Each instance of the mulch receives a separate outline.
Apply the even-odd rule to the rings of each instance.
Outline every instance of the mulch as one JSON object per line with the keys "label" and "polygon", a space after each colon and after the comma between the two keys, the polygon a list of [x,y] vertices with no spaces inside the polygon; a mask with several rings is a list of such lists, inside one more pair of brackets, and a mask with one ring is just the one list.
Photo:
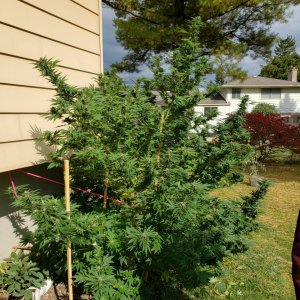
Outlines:
{"label": "mulch", "polygon": [[[46,294],[42,296],[41,300],[68,300],[68,293],[66,285],[63,283],[58,283],[60,284],[56,284],[50,288]],[[76,295],[76,291],[74,291],[74,300],[91,300],[92,298],[88,295]]]}

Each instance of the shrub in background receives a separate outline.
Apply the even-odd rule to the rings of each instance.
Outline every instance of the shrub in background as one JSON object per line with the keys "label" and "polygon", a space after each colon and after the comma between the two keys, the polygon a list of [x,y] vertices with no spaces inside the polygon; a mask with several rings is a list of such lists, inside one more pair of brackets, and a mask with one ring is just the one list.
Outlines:
{"label": "shrub in background", "polygon": [[251,113],[245,114],[245,128],[249,131],[251,136],[250,140],[250,144],[256,148],[258,157],[257,156],[257,160],[263,160],[267,158],[275,149],[282,148],[286,148],[290,150],[295,153],[300,153],[300,125],[296,126],[290,125],[285,123],[282,117],[278,114],[267,114],[260,112],[257,113]]}
{"label": "shrub in background", "polygon": [[279,112],[276,107],[275,105],[267,103],[259,103],[252,109],[252,113],[263,113],[265,115],[279,114]]}

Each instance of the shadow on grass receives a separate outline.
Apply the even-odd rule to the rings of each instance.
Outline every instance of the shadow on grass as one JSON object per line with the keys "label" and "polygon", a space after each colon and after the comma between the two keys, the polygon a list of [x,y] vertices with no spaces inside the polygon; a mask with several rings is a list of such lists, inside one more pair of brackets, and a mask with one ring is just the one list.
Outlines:
{"label": "shadow on grass", "polygon": [[208,284],[211,277],[216,276],[217,272],[216,269],[211,268],[214,270],[200,270],[196,273],[191,271],[192,272],[191,277],[193,277],[189,283],[185,284],[186,288],[186,291],[180,286],[172,284],[172,277],[168,281],[164,281],[160,278],[163,276],[156,274],[152,274],[147,284],[142,285],[141,290],[141,300],[187,300],[191,299],[189,295],[189,290],[193,290],[198,287],[203,287]]}
{"label": "shadow on grass", "polygon": [[270,162],[266,162],[263,170],[260,170],[259,174],[264,177],[271,180],[279,183],[288,182],[300,182],[300,164],[286,164]]}

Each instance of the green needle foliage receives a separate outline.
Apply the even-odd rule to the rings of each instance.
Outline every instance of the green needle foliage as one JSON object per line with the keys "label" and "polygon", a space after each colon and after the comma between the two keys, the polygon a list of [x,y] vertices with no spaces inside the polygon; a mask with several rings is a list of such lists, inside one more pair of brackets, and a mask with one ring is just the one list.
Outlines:
{"label": "green needle foliage", "polygon": [[[300,56],[297,52],[296,47],[296,43],[295,39],[291,36],[287,36],[287,37],[283,39],[279,39],[278,44],[277,44],[273,54],[267,61],[266,65],[261,68],[260,76],[261,76],[279,79],[286,80],[288,79],[288,72],[291,67],[295,67],[300,68]],[[298,73],[297,80],[300,81],[300,73]]]}
{"label": "green needle foliage", "polygon": [[[104,199],[76,192],[72,194],[71,220],[64,211],[63,200],[50,196],[40,196],[38,192],[30,192],[23,187],[17,191],[20,195],[14,205],[31,217],[37,226],[36,230],[23,241],[33,243],[32,256],[40,265],[49,270],[55,279],[65,278],[66,264],[65,260],[66,240],[70,239],[72,243],[75,282],[96,299],[182,299],[181,290],[207,281],[225,255],[245,250],[247,245],[245,235],[253,229],[254,213],[248,206],[253,206],[254,210],[260,197],[225,202],[208,195],[208,190],[220,184],[228,184],[240,179],[242,170],[252,153],[252,148],[246,143],[249,137],[243,126],[243,116],[248,98],[243,99],[239,111],[222,124],[212,129],[204,116],[196,117],[193,108],[204,96],[197,89],[206,71],[207,63],[197,42],[199,24],[197,19],[191,26],[191,36],[183,41],[181,46],[163,59],[159,57],[152,62],[153,79],[140,79],[132,86],[126,86],[113,70],[98,78],[97,85],[84,88],[79,88],[68,85],[65,78],[56,70],[57,61],[42,58],[35,65],[56,88],[56,96],[52,101],[52,106],[47,118],[61,121],[63,125],[54,132],[45,132],[44,138],[49,145],[56,146],[57,150],[52,155],[51,166],[62,166],[62,159],[69,158],[72,166],[71,173],[74,184],[97,193],[105,195]],[[153,91],[159,91],[165,105],[157,105]],[[209,143],[206,138],[213,129],[217,142]],[[170,67],[167,71],[163,67],[167,61]],[[119,203],[105,196],[124,201]]]}
{"label": "green needle foliage", "polygon": [[[299,4],[299,0],[180,0],[103,0],[104,4],[114,9],[116,16],[114,20],[117,39],[128,52],[121,62],[117,64],[120,69],[131,72],[136,71],[138,66],[157,53],[164,53],[177,47],[189,33],[189,21],[200,16],[203,21],[202,28],[198,35],[198,41],[204,46],[207,54],[216,56],[214,61],[218,83],[228,76],[246,76],[238,66],[236,62],[248,55],[252,55],[260,57],[265,57],[269,55],[275,36],[270,30],[272,24],[277,21],[281,22],[289,18],[287,11],[295,5]],[[233,64],[232,68],[229,63]]]}

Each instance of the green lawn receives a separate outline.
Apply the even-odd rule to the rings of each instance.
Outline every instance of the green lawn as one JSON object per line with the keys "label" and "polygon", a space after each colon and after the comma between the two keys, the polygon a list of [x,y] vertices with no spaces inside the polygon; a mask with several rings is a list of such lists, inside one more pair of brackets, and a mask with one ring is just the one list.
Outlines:
{"label": "green lawn", "polygon": [[[300,165],[273,165],[267,165],[265,170],[261,171],[261,175],[269,179],[272,183],[267,195],[261,204],[261,214],[259,218],[261,225],[260,229],[252,234],[251,239],[252,246],[246,253],[232,256],[225,259],[223,263],[223,273],[220,277],[212,278],[210,284],[205,289],[194,289],[192,299],[224,299],[263,300],[267,299],[278,300],[294,300],[295,298],[291,276],[291,252],[296,221],[300,205]],[[225,199],[237,197],[239,195],[251,192],[251,188],[246,183],[242,183],[229,188],[220,189],[213,193]]]}

